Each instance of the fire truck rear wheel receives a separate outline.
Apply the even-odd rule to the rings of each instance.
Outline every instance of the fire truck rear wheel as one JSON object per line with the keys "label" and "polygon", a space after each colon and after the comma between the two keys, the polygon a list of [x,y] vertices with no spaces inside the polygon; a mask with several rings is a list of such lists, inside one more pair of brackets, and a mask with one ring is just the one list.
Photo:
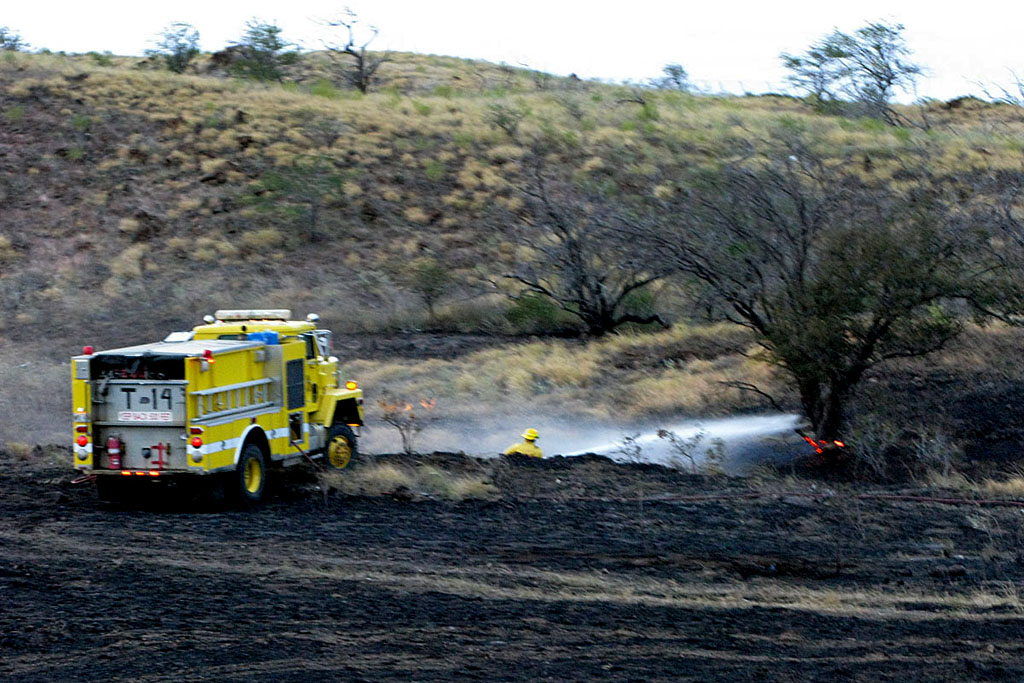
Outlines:
{"label": "fire truck rear wheel", "polygon": [[334,425],[329,429],[325,457],[325,461],[328,466],[334,469],[344,469],[357,453],[356,438],[351,428],[346,425]]}
{"label": "fire truck rear wheel", "polygon": [[235,499],[244,506],[252,506],[258,504],[262,499],[266,483],[267,470],[266,465],[266,459],[262,450],[259,446],[253,443],[247,443],[242,450],[234,477],[231,482],[231,489]]}

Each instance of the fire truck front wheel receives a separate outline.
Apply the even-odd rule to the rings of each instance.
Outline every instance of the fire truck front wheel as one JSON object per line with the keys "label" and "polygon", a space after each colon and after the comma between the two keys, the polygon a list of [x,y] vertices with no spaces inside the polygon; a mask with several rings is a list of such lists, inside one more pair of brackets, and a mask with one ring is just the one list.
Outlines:
{"label": "fire truck front wheel", "polygon": [[231,478],[230,488],[234,498],[244,506],[252,506],[257,504],[261,501],[265,487],[267,474],[266,465],[266,459],[262,450],[257,444],[247,443],[242,450],[234,477]]}
{"label": "fire truck front wheel", "polygon": [[346,425],[333,425],[328,432],[327,447],[325,453],[325,461],[333,469],[344,469],[357,453],[356,438],[351,428]]}

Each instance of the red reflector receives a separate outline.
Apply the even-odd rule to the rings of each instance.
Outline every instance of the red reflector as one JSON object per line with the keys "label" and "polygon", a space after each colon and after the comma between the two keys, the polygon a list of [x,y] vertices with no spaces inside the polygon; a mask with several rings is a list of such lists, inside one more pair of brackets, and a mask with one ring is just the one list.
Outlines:
{"label": "red reflector", "polygon": [[197,449],[202,447],[204,441],[200,437],[196,436],[190,442],[192,447]]}
{"label": "red reflector", "polygon": [[202,434],[204,430],[203,429],[202,427],[190,427],[190,433],[194,435]]}
{"label": "red reflector", "polygon": [[79,446],[85,446],[88,444],[89,440],[87,436],[83,434],[78,437],[76,441]]}
{"label": "red reflector", "polygon": [[88,426],[86,425],[80,425],[76,426],[76,432],[83,433],[87,432],[88,430]]}

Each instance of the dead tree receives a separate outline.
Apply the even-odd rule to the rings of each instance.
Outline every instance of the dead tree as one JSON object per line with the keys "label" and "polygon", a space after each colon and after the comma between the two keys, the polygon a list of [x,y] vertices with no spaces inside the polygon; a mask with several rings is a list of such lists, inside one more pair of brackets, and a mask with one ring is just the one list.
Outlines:
{"label": "dead tree", "polygon": [[650,259],[622,236],[617,208],[612,201],[595,193],[589,193],[566,181],[558,181],[546,176],[540,165],[535,165],[530,182],[521,190],[530,214],[529,222],[521,226],[519,242],[533,253],[534,257],[521,263],[511,272],[504,274],[504,278],[521,286],[508,295],[517,300],[527,293],[547,298],[559,308],[580,320],[590,336],[602,336],[628,323],[669,325],[658,313],[638,310],[637,301],[645,290],[665,277],[671,269],[663,265],[652,268]]}
{"label": "dead tree", "polygon": [[347,33],[347,41],[341,44],[325,44],[326,49],[343,81],[365,94],[377,80],[377,73],[381,65],[389,59],[389,53],[369,53],[368,47],[380,32],[376,26],[369,27],[370,36],[364,40],[357,38],[358,17],[351,9],[346,8],[344,17],[325,23],[332,27],[343,27]]}

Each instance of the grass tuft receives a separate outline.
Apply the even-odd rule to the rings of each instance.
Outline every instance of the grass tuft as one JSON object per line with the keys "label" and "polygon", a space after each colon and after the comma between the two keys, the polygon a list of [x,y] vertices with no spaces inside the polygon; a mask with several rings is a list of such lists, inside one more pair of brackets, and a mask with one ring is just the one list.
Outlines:
{"label": "grass tuft", "polygon": [[419,464],[409,466],[390,463],[372,463],[354,466],[351,470],[321,472],[320,477],[322,486],[351,495],[366,495],[371,496],[392,495],[403,489],[413,494],[456,502],[469,499],[493,499],[499,494],[497,488],[482,476],[456,474],[434,466]]}

